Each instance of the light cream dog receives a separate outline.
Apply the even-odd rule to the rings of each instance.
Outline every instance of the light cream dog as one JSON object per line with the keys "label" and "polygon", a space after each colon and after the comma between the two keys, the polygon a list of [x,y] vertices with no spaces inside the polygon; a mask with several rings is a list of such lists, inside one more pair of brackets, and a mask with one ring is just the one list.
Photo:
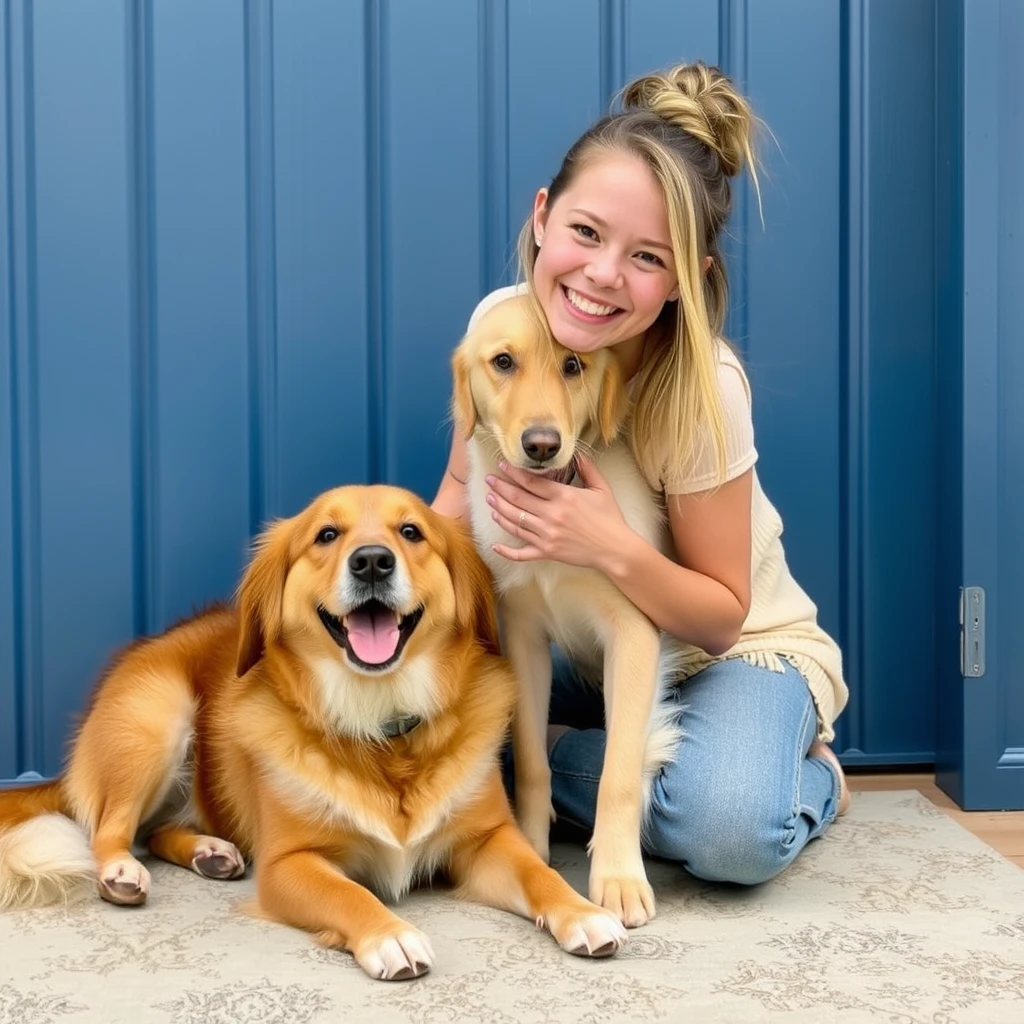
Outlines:
{"label": "light cream dog", "polygon": [[551,774],[545,746],[551,687],[550,641],[554,641],[605,688],[607,744],[591,841],[590,897],[633,928],[654,916],[655,901],[642,864],[641,837],[652,777],[676,749],[681,735],[672,709],[660,699],[673,674],[672,650],[655,627],[602,572],[547,560],[515,563],[491,551],[492,543],[517,544],[492,519],[484,476],[495,472],[499,460],[566,483],[575,482],[574,453],[587,451],[610,486],[628,523],[641,536],[665,551],[667,531],[664,513],[623,440],[616,440],[629,406],[625,386],[616,358],[605,350],[579,357],[551,341],[525,297],[513,297],[490,309],[457,348],[453,358],[453,419],[466,439],[469,462],[468,498],[474,536],[497,581],[503,644],[523,687],[513,723],[516,813],[521,827],[538,852],[547,859],[551,819]]}

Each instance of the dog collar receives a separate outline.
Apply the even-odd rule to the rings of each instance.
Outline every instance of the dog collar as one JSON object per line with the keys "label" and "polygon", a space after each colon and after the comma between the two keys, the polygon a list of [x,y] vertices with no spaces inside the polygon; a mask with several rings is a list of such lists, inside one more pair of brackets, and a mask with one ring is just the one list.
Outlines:
{"label": "dog collar", "polygon": [[412,731],[424,721],[421,717],[413,714],[395,716],[381,724],[381,732],[388,739],[404,735]]}

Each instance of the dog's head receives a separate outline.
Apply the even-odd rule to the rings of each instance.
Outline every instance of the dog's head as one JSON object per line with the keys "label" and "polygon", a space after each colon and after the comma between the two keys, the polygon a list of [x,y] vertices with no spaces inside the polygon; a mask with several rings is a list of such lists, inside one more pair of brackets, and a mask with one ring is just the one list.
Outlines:
{"label": "dog's head", "polygon": [[605,349],[579,356],[553,341],[524,296],[506,299],[490,309],[458,346],[452,358],[453,382],[453,418],[457,429],[466,439],[476,436],[511,465],[562,480],[571,477],[576,449],[610,444],[617,435],[627,411],[628,399],[621,369],[613,354]]}
{"label": "dog's head", "polygon": [[406,490],[384,486],[350,486],[325,492],[295,517],[277,521],[262,534],[238,592],[241,627],[237,664],[238,675],[247,673],[271,645],[285,642],[314,656],[340,659],[347,668],[362,676],[379,677],[393,673],[405,662],[443,643],[474,643],[496,654],[499,646],[491,576],[463,526],[431,510],[422,500]]}

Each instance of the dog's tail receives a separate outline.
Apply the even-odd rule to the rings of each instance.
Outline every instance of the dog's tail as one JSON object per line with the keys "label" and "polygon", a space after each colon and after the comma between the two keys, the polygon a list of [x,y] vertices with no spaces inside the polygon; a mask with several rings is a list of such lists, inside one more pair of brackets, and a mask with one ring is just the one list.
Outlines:
{"label": "dog's tail", "polygon": [[80,898],[95,887],[95,863],[86,835],[69,816],[60,780],[0,791],[0,910],[40,906],[53,903],[68,903]]}

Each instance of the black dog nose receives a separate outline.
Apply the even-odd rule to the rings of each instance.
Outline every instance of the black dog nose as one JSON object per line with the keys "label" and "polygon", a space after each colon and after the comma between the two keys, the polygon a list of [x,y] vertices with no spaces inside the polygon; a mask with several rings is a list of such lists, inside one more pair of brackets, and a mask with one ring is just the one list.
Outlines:
{"label": "black dog nose", "polygon": [[382,546],[367,545],[354,550],[348,560],[349,570],[356,579],[366,583],[372,583],[383,580],[390,576],[395,568],[396,560],[392,551]]}
{"label": "black dog nose", "polygon": [[555,457],[561,448],[561,439],[558,431],[548,428],[530,428],[522,432],[521,439],[522,447],[527,456],[536,462],[543,463]]}

